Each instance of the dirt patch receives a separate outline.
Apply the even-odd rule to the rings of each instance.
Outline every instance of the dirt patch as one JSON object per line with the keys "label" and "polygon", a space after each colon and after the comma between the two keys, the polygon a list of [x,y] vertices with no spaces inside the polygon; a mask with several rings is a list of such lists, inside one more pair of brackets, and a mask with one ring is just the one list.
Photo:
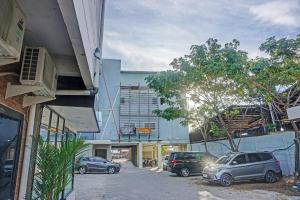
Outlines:
{"label": "dirt patch", "polygon": [[284,194],[290,196],[300,196],[300,192],[296,192],[292,190],[293,183],[290,180],[290,178],[282,178],[281,180],[275,183],[270,184],[262,182],[246,182],[238,184],[239,183],[232,185],[233,189],[238,190],[263,190],[272,191]]}
{"label": "dirt patch", "polygon": [[[300,192],[296,192],[292,190],[293,182],[293,178],[289,177],[284,177],[279,181],[275,183],[270,184],[263,182],[253,181],[241,182],[233,184],[233,185],[226,189],[229,189],[233,191],[239,191],[239,192],[243,191],[262,190],[275,192],[287,195],[288,196],[300,196]],[[208,184],[201,179],[197,178],[192,178],[193,182],[198,185],[201,186],[219,187],[223,189],[225,189],[225,188],[221,186],[217,185]]]}

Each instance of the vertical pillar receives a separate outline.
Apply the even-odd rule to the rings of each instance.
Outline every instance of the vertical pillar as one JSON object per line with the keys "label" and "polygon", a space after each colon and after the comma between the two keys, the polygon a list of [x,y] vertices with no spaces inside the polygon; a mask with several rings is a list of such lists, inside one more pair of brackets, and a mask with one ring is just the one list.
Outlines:
{"label": "vertical pillar", "polygon": [[110,144],[107,149],[107,158],[108,160],[112,160],[112,151],[111,153],[112,149],[112,147]]}
{"label": "vertical pillar", "polygon": [[137,152],[138,156],[138,166],[139,168],[143,168],[143,145],[144,144],[140,143],[138,145],[138,154]]}
{"label": "vertical pillar", "polygon": [[27,183],[29,174],[29,170],[31,158],[32,148],[32,141],[34,130],[34,124],[36,112],[36,105],[32,105],[30,108],[28,123],[27,127],[26,138],[25,146],[24,151],[23,163],[22,168],[20,185],[19,192],[19,197],[21,200],[24,196],[25,197],[27,189]]}
{"label": "vertical pillar", "polygon": [[162,154],[161,147],[162,149],[162,144],[158,143],[157,146],[157,163],[159,168],[162,168]]}

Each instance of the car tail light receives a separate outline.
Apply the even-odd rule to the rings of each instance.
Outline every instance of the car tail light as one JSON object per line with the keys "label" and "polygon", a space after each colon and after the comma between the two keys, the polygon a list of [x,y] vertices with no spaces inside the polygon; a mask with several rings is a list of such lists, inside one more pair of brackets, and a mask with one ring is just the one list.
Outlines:
{"label": "car tail light", "polygon": [[171,163],[172,165],[176,165],[176,160],[172,160]]}

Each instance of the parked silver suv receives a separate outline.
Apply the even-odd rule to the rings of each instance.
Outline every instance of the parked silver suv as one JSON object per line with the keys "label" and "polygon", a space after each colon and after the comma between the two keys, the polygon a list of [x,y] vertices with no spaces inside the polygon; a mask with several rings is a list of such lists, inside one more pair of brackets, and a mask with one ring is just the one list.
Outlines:
{"label": "parked silver suv", "polygon": [[239,152],[235,153],[230,153],[226,155],[219,158],[216,162],[205,167],[203,171],[203,179],[209,182],[215,182],[219,183],[223,186],[230,186],[233,182],[247,180],[264,180],[269,183],[272,183],[278,181],[282,175],[282,173],[279,162],[274,156],[271,152],[256,152],[248,153]]}

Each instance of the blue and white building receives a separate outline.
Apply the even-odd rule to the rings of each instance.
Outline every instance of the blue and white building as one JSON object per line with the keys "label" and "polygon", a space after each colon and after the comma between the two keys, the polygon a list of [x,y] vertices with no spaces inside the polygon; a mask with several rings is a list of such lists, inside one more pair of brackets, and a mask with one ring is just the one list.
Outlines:
{"label": "blue and white building", "polygon": [[99,88],[99,94],[101,97],[98,114],[99,121],[99,125],[101,132],[100,134],[81,134],[82,137],[88,140],[92,144],[89,154],[104,157],[111,159],[111,148],[129,148],[131,151],[131,159],[136,166],[143,167],[143,160],[148,159],[157,161],[158,165],[161,165],[162,155],[162,148],[164,148],[163,152],[177,150],[185,150],[189,142],[188,131],[188,127],[184,127],[180,124],[180,120],[168,121],[158,117],[152,111],[162,108],[160,99],[154,90],[148,88],[144,78],[157,72],[147,71],[126,71],[121,69],[121,60],[113,59],[103,59]]}

